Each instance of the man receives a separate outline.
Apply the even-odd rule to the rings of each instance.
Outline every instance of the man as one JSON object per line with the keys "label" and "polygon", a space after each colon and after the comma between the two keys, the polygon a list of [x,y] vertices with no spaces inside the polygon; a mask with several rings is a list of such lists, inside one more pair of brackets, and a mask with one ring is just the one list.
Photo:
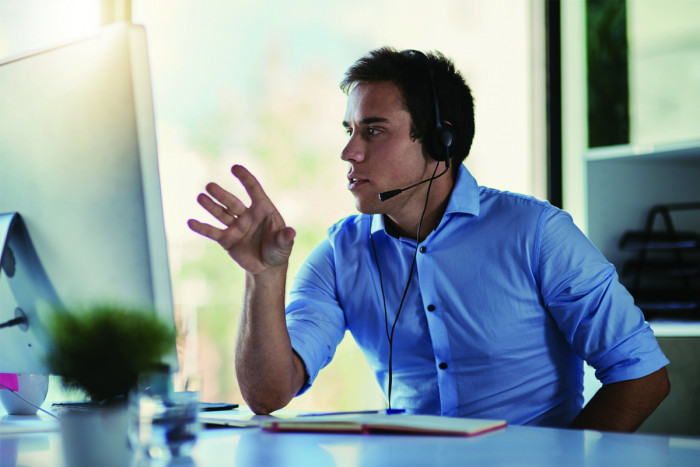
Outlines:
{"label": "man", "polygon": [[[506,419],[508,423],[634,431],[668,394],[667,362],[650,329],[610,265],[573,224],[568,214],[530,197],[479,187],[464,165],[474,133],[473,102],[469,88],[451,62],[441,55],[383,48],[371,52],[348,69],[341,87],[349,95],[344,124],[350,138],[340,157],[348,163],[348,187],[361,214],[344,219],[329,229],[328,237],[310,255],[296,277],[285,311],[285,281],[294,235],[254,177],[242,166],[231,169],[253,200],[249,207],[217,185],[210,183],[198,202],[226,226],[220,229],[191,219],[190,228],[216,241],[246,270],[246,291],[236,350],[237,377],[244,399],[256,413],[268,413],[282,407],[310,386],[320,369],[329,362],[346,329],[352,332],[386,393],[390,405],[414,413]],[[604,386],[582,410],[582,359],[591,363]]]}

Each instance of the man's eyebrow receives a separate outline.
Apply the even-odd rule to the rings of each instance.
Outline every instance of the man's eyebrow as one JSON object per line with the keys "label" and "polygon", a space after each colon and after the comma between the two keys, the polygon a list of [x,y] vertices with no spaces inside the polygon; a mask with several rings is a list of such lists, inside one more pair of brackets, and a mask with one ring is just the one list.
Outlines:
{"label": "man's eyebrow", "polygon": [[[367,125],[375,123],[379,123],[388,122],[390,121],[386,118],[382,117],[368,117],[361,119],[359,123],[362,125]],[[350,123],[346,121],[342,121],[342,126],[346,128],[350,127]]]}

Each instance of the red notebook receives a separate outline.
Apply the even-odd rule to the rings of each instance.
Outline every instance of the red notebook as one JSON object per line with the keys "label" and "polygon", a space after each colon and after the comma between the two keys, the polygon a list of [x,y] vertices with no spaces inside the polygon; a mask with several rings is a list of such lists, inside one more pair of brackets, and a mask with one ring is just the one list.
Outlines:
{"label": "red notebook", "polygon": [[264,430],[278,432],[321,432],[344,433],[398,433],[445,436],[474,436],[505,428],[507,424],[504,420],[495,420],[464,418],[456,418],[426,415],[414,415],[354,414],[352,415],[336,415],[264,420],[261,425]]}

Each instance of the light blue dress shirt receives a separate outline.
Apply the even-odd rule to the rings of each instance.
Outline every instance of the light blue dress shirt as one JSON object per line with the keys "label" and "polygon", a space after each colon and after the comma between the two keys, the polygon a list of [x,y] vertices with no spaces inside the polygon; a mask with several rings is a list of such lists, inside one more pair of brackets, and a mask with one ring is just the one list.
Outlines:
{"label": "light blue dress shirt", "polygon": [[[568,214],[546,203],[530,197],[478,186],[466,168],[462,165],[444,216],[435,230],[419,245],[414,273],[394,334],[392,408],[404,408],[410,413],[503,419],[512,424],[566,426],[582,408],[583,359],[596,369],[596,377],[604,384],[642,377],[668,364],[640,310],[618,279],[615,269],[575,226]],[[311,253],[297,275],[289,295],[286,318],[292,345],[305,364],[309,379],[302,393],[312,384],[321,368],[329,363],[346,330],[352,332],[386,394],[388,378],[389,347],[379,272],[384,288],[390,330],[409,276],[416,241],[387,234],[381,216],[358,215],[345,218],[329,229],[328,237]],[[378,262],[374,257],[371,241],[375,244]]]}

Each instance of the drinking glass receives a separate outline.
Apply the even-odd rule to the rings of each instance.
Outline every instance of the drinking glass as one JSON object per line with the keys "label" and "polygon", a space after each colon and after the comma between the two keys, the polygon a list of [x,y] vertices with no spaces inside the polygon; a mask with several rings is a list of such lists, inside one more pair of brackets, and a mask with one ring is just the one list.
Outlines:
{"label": "drinking glass", "polygon": [[161,459],[189,456],[192,449],[195,444],[200,427],[198,419],[198,411],[199,391],[187,391],[175,392],[169,389],[169,385],[156,384],[141,384],[129,397],[129,438],[133,451],[144,453],[150,458]]}

